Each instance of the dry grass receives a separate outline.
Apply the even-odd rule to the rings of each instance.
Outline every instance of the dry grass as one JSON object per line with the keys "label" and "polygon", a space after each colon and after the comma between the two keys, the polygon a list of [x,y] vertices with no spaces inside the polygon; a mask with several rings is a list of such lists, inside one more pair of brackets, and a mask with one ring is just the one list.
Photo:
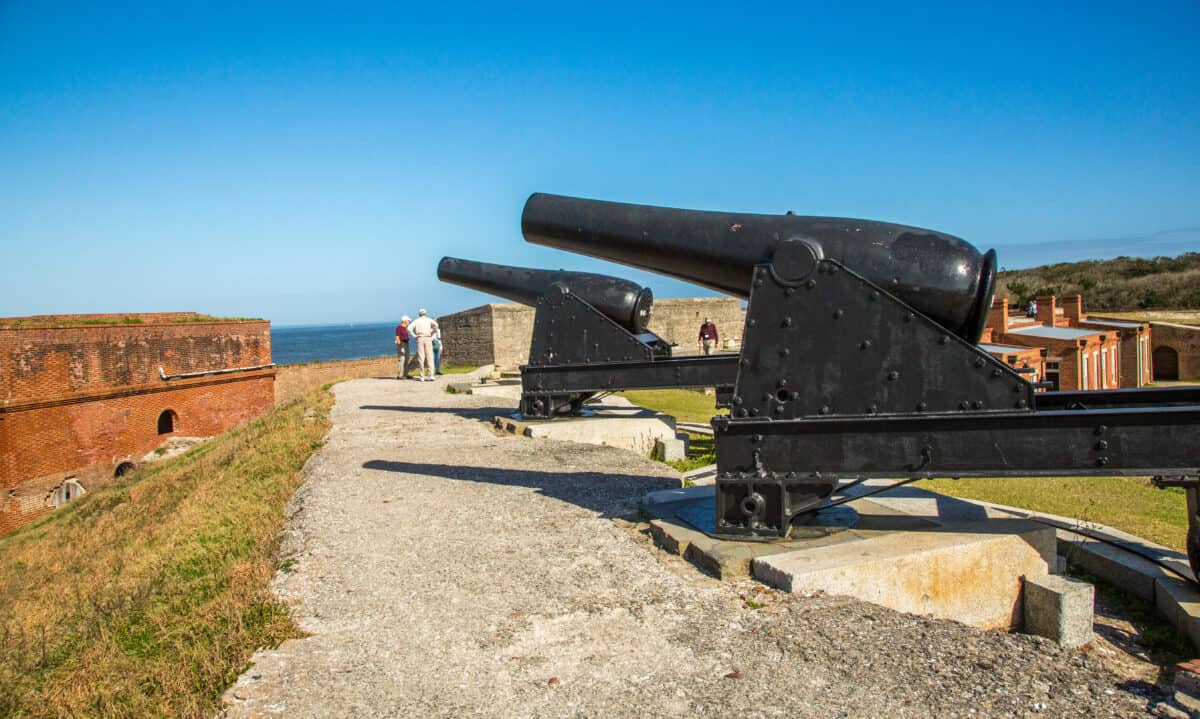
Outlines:
{"label": "dry grass", "polygon": [[1200,310],[1192,309],[1179,309],[1177,310],[1146,310],[1122,312],[1108,311],[1096,311],[1096,316],[1142,321],[1153,321],[1200,326]]}
{"label": "dry grass", "polygon": [[252,651],[298,635],[298,630],[269,589],[284,507],[301,480],[300,467],[324,440],[332,397],[323,388],[160,465],[144,469],[93,492],[0,541],[0,717],[77,716],[211,716],[217,710],[220,694],[245,666]]}

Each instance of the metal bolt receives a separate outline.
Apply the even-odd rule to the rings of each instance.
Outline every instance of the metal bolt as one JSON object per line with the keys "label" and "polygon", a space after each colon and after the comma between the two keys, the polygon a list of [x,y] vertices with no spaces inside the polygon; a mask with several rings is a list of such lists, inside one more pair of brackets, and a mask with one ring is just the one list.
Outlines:
{"label": "metal bolt", "polygon": [[788,383],[786,378],[782,378],[777,382],[777,386],[783,388],[781,387],[786,387]]}
{"label": "metal bolt", "polygon": [[752,408],[750,411],[751,416],[756,416],[759,414],[759,410],[756,408]]}
{"label": "metal bolt", "polygon": [[1096,434],[1099,435],[1104,434],[1108,428],[1104,425],[1099,425],[1095,431]]}
{"label": "metal bolt", "polygon": [[899,371],[893,370],[887,374],[888,380],[894,381],[898,379],[900,375]]}
{"label": "metal bolt", "polygon": [[751,318],[747,320],[747,326],[752,327],[756,326],[756,319],[752,318]]}
{"label": "metal bolt", "polygon": [[877,404],[872,403],[868,408],[868,411],[870,414],[874,414],[878,412],[878,408]]}
{"label": "metal bolt", "polygon": [[916,407],[917,411],[923,411],[928,408],[927,407],[927,403],[923,401],[922,401],[918,403]]}
{"label": "metal bolt", "polygon": [[1097,459],[1097,465],[1102,466],[1106,465],[1109,461],[1108,457],[1102,456]]}
{"label": "metal bolt", "polygon": [[820,406],[819,413],[823,415],[826,414],[830,413],[830,408],[826,405],[821,407]]}
{"label": "metal bolt", "polygon": [[782,326],[787,327],[792,326],[793,322],[792,318],[789,316],[783,318],[782,322]]}
{"label": "metal bolt", "polygon": [[776,405],[775,409],[775,413],[781,415],[784,413],[785,409],[784,405],[780,404],[781,405]]}
{"label": "metal bolt", "polygon": [[877,301],[880,295],[878,291],[872,291],[869,297],[870,301]]}
{"label": "metal bolt", "polygon": [[738,417],[746,417],[747,413],[745,409],[744,408],[741,408],[737,409],[736,413]]}
{"label": "metal bolt", "polygon": [[779,356],[787,358],[790,354],[790,349],[785,347],[779,350]]}
{"label": "metal bolt", "polygon": [[763,401],[768,401],[773,398],[772,397],[771,393],[764,393],[762,397]]}
{"label": "metal bolt", "polygon": [[993,369],[992,374],[995,377],[999,377],[1003,374],[1001,369],[997,368]]}
{"label": "metal bolt", "polygon": [[790,393],[790,397],[792,400],[796,400],[800,397],[800,393],[797,391],[793,391]]}
{"label": "metal bolt", "polygon": [[860,349],[866,349],[870,348],[872,344],[870,339],[865,339],[860,344]]}
{"label": "metal bolt", "polygon": [[908,313],[904,316],[903,321],[907,323],[912,321],[915,319],[915,315],[912,313]]}
{"label": "metal bolt", "polygon": [[1017,402],[1017,407],[1022,409],[1026,408],[1028,404],[1026,400],[1022,399]]}
{"label": "metal bolt", "polygon": [[1108,442],[1105,440],[1101,440],[1096,443],[1095,448],[1098,450],[1106,450],[1108,447]]}
{"label": "metal bolt", "polygon": [[762,434],[755,434],[751,436],[752,442],[758,443],[763,441],[764,437]]}
{"label": "metal bolt", "polygon": [[972,403],[973,408],[979,410],[977,409],[982,409],[984,405],[982,401],[977,400]]}
{"label": "metal bolt", "polygon": [[974,365],[978,368],[982,368],[985,364],[985,360],[981,357],[975,359]]}
{"label": "metal bolt", "polygon": [[843,315],[844,317],[844,310],[840,309],[837,309],[833,314],[833,318],[836,319],[840,319]]}
{"label": "metal bolt", "polygon": [[794,293],[794,289],[790,287],[789,287],[784,290],[784,295],[789,297],[793,295]]}
{"label": "metal bolt", "polygon": [[964,410],[969,409],[970,405],[971,404],[967,401],[962,401],[959,406],[961,407],[959,408]]}
{"label": "metal bolt", "polygon": [[745,358],[741,358],[740,360],[739,358],[739,365],[742,367],[747,367],[749,364],[749,360]]}
{"label": "metal bolt", "polygon": [[941,345],[947,345],[949,341],[949,336],[944,334],[939,337],[938,343]]}
{"label": "metal bolt", "polygon": [[734,406],[740,405],[744,402],[743,401],[742,397],[738,396],[734,396],[732,399],[732,402]]}
{"label": "metal bolt", "polygon": [[816,283],[815,279],[809,279],[806,283],[806,288],[811,289],[815,288],[816,284]]}
{"label": "metal bolt", "polygon": [[755,287],[759,287],[763,286],[764,283],[762,279],[757,279],[753,282]]}

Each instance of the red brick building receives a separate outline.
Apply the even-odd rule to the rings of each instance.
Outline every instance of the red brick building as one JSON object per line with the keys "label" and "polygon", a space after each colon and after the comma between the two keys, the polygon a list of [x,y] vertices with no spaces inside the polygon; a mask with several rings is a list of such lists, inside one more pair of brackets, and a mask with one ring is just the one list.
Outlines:
{"label": "red brick building", "polygon": [[1051,382],[1055,390],[1090,390],[1140,387],[1153,379],[1150,352],[1150,326],[1144,323],[1089,318],[1082,310],[1082,296],[1066,296],[1061,308],[1055,296],[1037,297],[1036,318],[1010,310],[1007,297],[995,297],[981,345],[986,351],[1018,368],[1030,368],[1031,376]]}
{"label": "red brick building", "polygon": [[135,467],[143,457],[174,437],[208,437],[273,408],[275,370],[271,360],[270,327],[266,320],[221,320],[191,313],[157,313],[153,314],[44,316],[0,319],[0,534],[5,534],[97,484]]}

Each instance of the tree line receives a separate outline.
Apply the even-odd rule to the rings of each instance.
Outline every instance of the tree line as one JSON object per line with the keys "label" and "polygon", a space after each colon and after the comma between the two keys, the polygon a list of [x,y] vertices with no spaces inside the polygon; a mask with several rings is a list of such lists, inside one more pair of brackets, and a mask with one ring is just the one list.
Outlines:
{"label": "tree line", "polygon": [[1028,269],[1008,270],[1001,268],[997,281],[997,295],[1006,294],[1011,302],[1024,306],[1036,296],[1083,294],[1087,310],[1180,309],[1200,307],[1200,252],[1188,252],[1175,257],[1140,258],[1123,256],[1108,260],[1094,260],[1046,265]]}

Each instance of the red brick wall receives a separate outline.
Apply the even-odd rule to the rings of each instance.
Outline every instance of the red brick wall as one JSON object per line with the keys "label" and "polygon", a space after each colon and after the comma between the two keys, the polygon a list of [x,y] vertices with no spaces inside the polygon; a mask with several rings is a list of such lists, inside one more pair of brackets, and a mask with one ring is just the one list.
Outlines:
{"label": "red brick wall", "polygon": [[269,322],[264,321],[202,323],[198,322],[137,325],[84,326],[53,328],[22,328],[0,327],[0,402],[15,403],[96,393],[129,386],[161,385],[158,371],[161,366],[167,375],[269,364],[271,360]]}
{"label": "red brick wall", "polygon": [[274,405],[274,368],[270,368],[164,381],[158,374],[161,366],[167,375],[232,369],[271,364],[268,321],[233,321],[36,328],[0,326],[0,535],[48,511],[47,496],[65,477],[76,476],[86,488],[111,478],[116,467],[127,460],[136,464],[171,435],[158,435],[158,419],[163,410],[172,410],[176,416],[173,436],[213,436],[236,424],[269,411]]}

